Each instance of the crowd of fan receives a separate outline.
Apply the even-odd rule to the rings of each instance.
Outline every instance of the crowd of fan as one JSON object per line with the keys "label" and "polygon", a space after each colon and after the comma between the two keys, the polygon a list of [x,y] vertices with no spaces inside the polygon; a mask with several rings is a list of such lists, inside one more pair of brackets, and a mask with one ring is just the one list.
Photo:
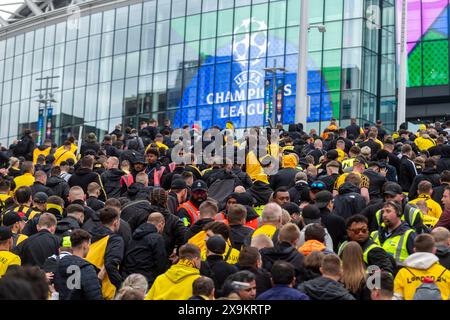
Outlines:
{"label": "crowd of fan", "polygon": [[[263,130],[253,127],[243,139],[237,140],[225,137],[221,149],[215,151],[210,165],[204,163],[194,149],[178,153],[185,160],[181,163],[173,161],[174,149],[185,140],[171,140],[172,129],[169,119],[160,128],[156,120],[141,123],[140,130],[118,126],[100,142],[95,133],[88,133],[83,143],[69,137],[60,147],[48,139],[38,147],[29,129],[20,139],[0,151],[0,299],[107,300],[203,300],[218,299],[267,300],[446,300],[450,298],[450,123],[422,124],[417,132],[410,132],[404,125],[390,135],[379,120],[375,126],[360,127],[353,118],[349,127],[340,128],[334,118],[323,133],[305,132],[302,125],[290,125],[287,131],[280,126],[276,143],[267,134],[265,151],[251,142]],[[215,140],[201,138],[203,132],[198,125],[182,127],[194,143],[200,141],[203,151]],[[230,149],[243,152],[246,160],[242,164],[229,154]],[[279,170],[273,171],[273,163],[279,163]],[[233,129],[233,123],[227,123],[227,129]],[[219,133],[223,128],[213,127]]]}

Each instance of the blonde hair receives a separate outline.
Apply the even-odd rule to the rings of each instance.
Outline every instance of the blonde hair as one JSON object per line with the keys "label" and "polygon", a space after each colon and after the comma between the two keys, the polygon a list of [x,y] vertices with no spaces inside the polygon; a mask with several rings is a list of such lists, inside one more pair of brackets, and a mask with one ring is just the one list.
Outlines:
{"label": "blonde hair", "polygon": [[343,273],[341,279],[341,281],[344,285],[350,292],[355,293],[361,288],[361,284],[365,281],[366,277],[365,266],[363,259],[363,252],[361,246],[357,242],[351,241],[345,247],[342,253],[342,263]]}
{"label": "blonde hair", "polygon": [[129,296],[132,291],[133,295],[140,296],[142,293],[142,299],[144,298],[147,292],[148,288],[148,284],[147,280],[144,276],[140,274],[135,273],[128,276],[124,281],[120,289],[115,298],[115,300],[123,300],[125,296]]}
{"label": "blonde hair", "polygon": [[19,159],[15,157],[11,157],[9,160],[9,165],[8,169],[14,166],[20,162],[20,160]]}

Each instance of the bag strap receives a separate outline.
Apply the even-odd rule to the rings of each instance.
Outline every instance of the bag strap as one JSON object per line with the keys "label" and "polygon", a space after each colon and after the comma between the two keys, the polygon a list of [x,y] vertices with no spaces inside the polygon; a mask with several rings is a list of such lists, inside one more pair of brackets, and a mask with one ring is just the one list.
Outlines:
{"label": "bag strap", "polygon": [[98,177],[100,185],[105,196],[106,201],[108,198],[107,194],[104,187],[100,174],[96,173]]}
{"label": "bag strap", "polygon": [[55,161],[56,163],[65,153],[69,152],[66,150],[59,156],[58,157]]}
{"label": "bag strap", "polygon": [[231,254],[232,250],[233,249],[231,245],[230,244],[229,249],[224,259],[225,263],[226,262]]}
{"label": "bag strap", "polygon": [[121,211],[122,211],[127,208],[133,205],[141,203],[145,203],[143,202],[148,203],[149,201],[147,200],[136,200],[138,201],[134,201],[129,203],[122,207]]}

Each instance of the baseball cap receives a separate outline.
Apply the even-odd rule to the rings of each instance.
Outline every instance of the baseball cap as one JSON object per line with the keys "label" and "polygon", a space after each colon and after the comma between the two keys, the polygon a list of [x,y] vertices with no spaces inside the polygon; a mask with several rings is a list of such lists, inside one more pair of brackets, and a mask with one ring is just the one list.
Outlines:
{"label": "baseball cap", "polygon": [[171,189],[186,189],[187,187],[187,185],[185,181],[181,179],[176,179],[172,181],[171,185]]}
{"label": "baseball cap", "polygon": [[315,181],[311,183],[310,186],[311,191],[321,191],[326,189],[326,186],[324,182],[322,181]]}
{"label": "baseball cap", "polygon": [[302,215],[305,221],[305,224],[315,223],[319,223],[321,218],[319,208],[315,205],[309,205],[302,209]]}
{"label": "baseball cap", "polygon": [[194,191],[201,190],[206,191],[208,190],[207,183],[202,180],[196,180],[193,184],[191,188],[193,192]]}
{"label": "baseball cap", "polygon": [[327,190],[325,190],[318,192],[316,195],[316,205],[318,209],[323,208],[327,206],[329,202],[329,201],[333,200],[333,196],[332,193]]}
{"label": "baseball cap", "polygon": [[38,192],[34,195],[33,200],[34,202],[41,203],[46,203],[48,200],[48,195],[46,193],[42,192]]}
{"label": "baseball cap", "polygon": [[209,251],[213,253],[221,255],[225,252],[226,248],[226,242],[223,238],[222,236],[218,235],[211,237],[206,241],[206,246]]}
{"label": "baseball cap", "polygon": [[352,163],[357,164],[362,164],[366,165],[367,164],[365,158],[361,156],[357,156],[354,160],[354,162]]}
{"label": "baseball cap", "polygon": [[330,160],[334,160],[338,159],[339,155],[337,151],[335,150],[331,150],[326,153],[326,156],[329,161]]}
{"label": "baseball cap", "polygon": [[386,195],[390,195],[395,196],[403,193],[402,187],[398,184],[394,182],[387,182],[383,187],[383,194]]}
{"label": "baseball cap", "polygon": [[3,241],[9,239],[13,236],[10,228],[5,226],[0,226],[0,241]]}
{"label": "baseball cap", "polygon": [[24,216],[19,215],[19,213],[15,212],[7,212],[3,217],[2,221],[4,226],[9,227],[13,225],[17,222],[22,221],[26,221],[26,217],[22,214]]}

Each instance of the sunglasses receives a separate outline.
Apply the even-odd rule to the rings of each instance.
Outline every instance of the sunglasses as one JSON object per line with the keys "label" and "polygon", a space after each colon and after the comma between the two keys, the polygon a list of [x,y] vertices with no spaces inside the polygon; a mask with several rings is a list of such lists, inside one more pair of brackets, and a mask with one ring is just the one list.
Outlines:
{"label": "sunglasses", "polygon": [[310,187],[313,189],[321,189],[325,188],[325,184],[321,182],[315,182],[311,183]]}

